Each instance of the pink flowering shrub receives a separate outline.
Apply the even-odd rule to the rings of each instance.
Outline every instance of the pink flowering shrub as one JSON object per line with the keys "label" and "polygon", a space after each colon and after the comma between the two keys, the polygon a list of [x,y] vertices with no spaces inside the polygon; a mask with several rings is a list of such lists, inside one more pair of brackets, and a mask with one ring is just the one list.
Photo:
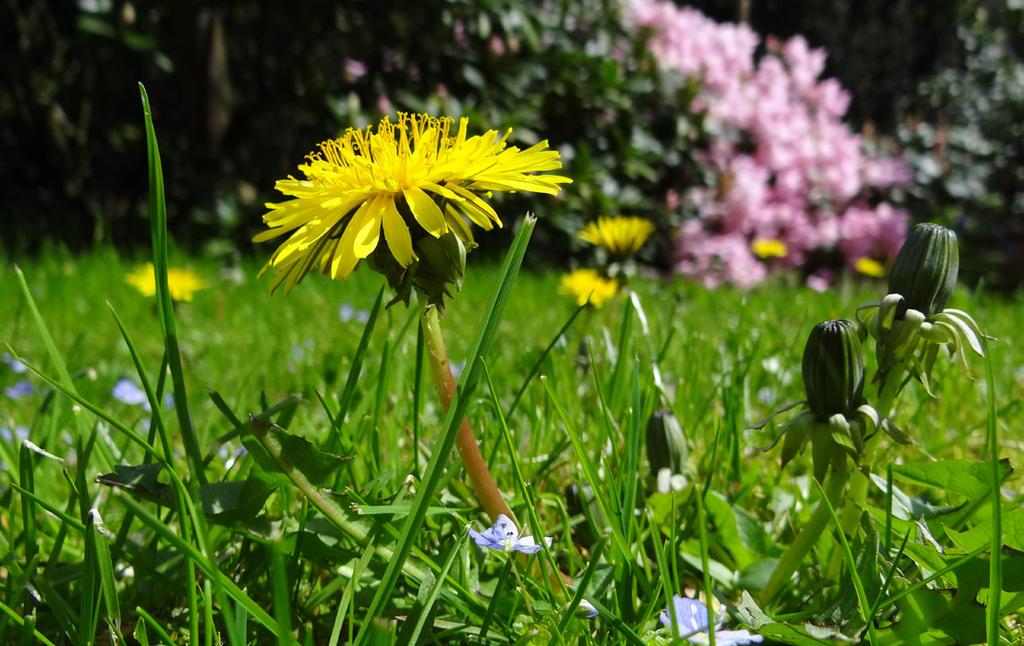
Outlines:
{"label": "pink flowering shrub", "polygon": [[[894,256],[904,237],[909,215],[884,200],[886,190],[909,182],[909,173],[902,160],[866,154],[861,137],[843,122],[850,96],[835,79],[820,80],[826,57],[824,50],[811,48],[801,36],[781,43],[769,38],[764,56],[754,59],[761,39],[745,25],[716,23],[694,9],[654,0],[635,0],[628,6],[633,27],[650,31],[649,49],[661,68],[700,82],[700,90],[692,106],[703,116],[710,143],[697,153],[707,181],[684,192],[680,202],[698,215],[682,224],[674,261],[677,271],[713,287],[725,282],[746,288],[763,280],[771,267],[801,268],[811,286],[826,286],[833,272],[820,258],[839,259],[849,267],[864,256],[884,263]],[[751,251],[754,240],[777,240],[785,244],[785,256],[762,261]]]}

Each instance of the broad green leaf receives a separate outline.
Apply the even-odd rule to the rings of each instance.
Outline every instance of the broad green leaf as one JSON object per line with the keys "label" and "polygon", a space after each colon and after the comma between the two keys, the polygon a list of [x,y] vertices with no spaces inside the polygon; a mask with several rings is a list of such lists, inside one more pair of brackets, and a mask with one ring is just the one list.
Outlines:
{"label": "broad green leaf", "polygon": [[[993,529],[993,524],[990,519],[968,530],[961,532],[946,528],[946,532],[957,547],[965,552],[969,552],[989,544]],[[1024,551],[1024,509],[1018,508],[1011,511],[1004,511],[1002,518],[1002,525],[1003,545],[1018,551]]]}
{"label": "broad green leaf", "polygon": [[[287,432],[277,426],[253,417],[249,424],[242,427],[242,442],[260,467],[272,473],[287,473],[288,469],[294,468],[300,472],[314,485],[320,486],[340,467],[349,459],[323,450],[304,438]],[[269,443],[275,446],[281,460],[275,459],[263,443]]]}
{"label": "broad green leaf", "polygon": [[[963,460],[944,460],[895,466],[893,471],[905,480],[927,486],[939,488],[966,497],[971,500],[977,500],[989,495],[991,491],[991,465],[987,462]],[[1012,471],[1008,460],[1004,459],[1000,462],[1004,480]]]}

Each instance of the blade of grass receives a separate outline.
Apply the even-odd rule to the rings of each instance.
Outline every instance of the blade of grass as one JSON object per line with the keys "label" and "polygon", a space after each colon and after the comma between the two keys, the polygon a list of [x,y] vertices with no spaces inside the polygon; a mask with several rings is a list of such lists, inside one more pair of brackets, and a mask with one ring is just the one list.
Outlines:
{"label": "blade of grass", "polygon": [[79,613],[81,625],[78,643],[83,646],[87,646],[94,643],[96,638],[98,604],[97,599],[97,585],[98,581],[97,568],[97,552],[95,548],[96,536],[94,515],[90,514],[86,518],[85,550],[80,583],[80,606]]}
{"label": "blade of grass", "polygon": [[155,428],[156,435],[160,439],[166,463],[173,464],[173,454],[163,421],[163,417],[160,411],[161,407],[158,395],[154,392],[142,363],[138,350],[122,321],[110,302],[107,305],[121,334],[132,359],[138,377],[151,407],[152,412],[151,423]]}
{"label": "blade of grass", "polygon": [[[499,400],[486,361],[482,365],[485,381],[491,397],[491,403],[498,420],[504,443],[509,455],[509,463],[511,467],[516,487],[524,501],[531,527],[535,536],[543,536],[543,530],[536,512],[536,504],[530,488],[526,483],[507,421],[502,412]],[[555,574],[562,593],[566,591],[564,583],[558,573],[558,566],[551,551],[544,540],[538,540],[543,556],[551,570]],[[553,602],[555,598],[555,591],[551,586],[551,577],[545,576],[546,590],[549,601]]]}
{"label": "blade of grass", "polygon": [[401,569],[409,555],[425,516],[425,512],[437,488],[454,445],[458,431],[481,372],[481,359],[491,347],[497,333],[497,327],[536,223],[536,218],[529,214],[524,220],[505,258],[497,287],[486,310],[471,352],[469,362],[447,414],[442,435],[435,443],[428,466],[402,530],[393,558],[389,563],[364,618],[356,644],[364,644],[371,636],[371,623],[380,613],[398,581]]}
{"label": "blade of grass", "polygon": [[499,604],[503,597],[509,579],[512,573],[514,565],[512,558],[506,558],[505,562],[498,577],[481,626],[479,636],[481,640],[486,640],[491,625]]}
{"label": "blade of grass", "polygon": [[632,551],[622,531],[621,521],[616,520],[616,516],[602,493],[605,488],[597,475],[597,471],[589,457],[576,429],[558,401],[547,379],[542,376],[541,381],[564,428],[572,443],[584,474],[585,479],[592,490],[597,504],[601,511],[609,521],[612,532],[613,541],[624,557],[630,558]]}
{"label": "blade of grass", "polygon": [[[709,545],[706,522],[706,513],[704,503],[705,488],[704,492],[695,496],[700,553],[702,573],[702,583],[707,604],[708,637],[710,646],[716,646],[716,627],[714,604],[714,592],[710,570]],[[673,599],[666,593],[670,607],[674,607]],[[675,621],[679,621],[678,617]]]}
{"label": "blade of grass", "polygon": [[171,374],[175,409],[186,454],[193,477],[200,484],[207,484],[201,453],[189,410],[173,306],[168,285],[168,249],[167,216],[161,160],[148,96],[144,86],[140,82],[139,87],[144,114],[146,135],[149,182],[149,198],[153,260],[155,279],[157,309],[162,328],[166,355]]}
{"label": "blade of grass", "polygon": [[534,362],[527,376],[516,392],[512,401],[505,412],[505,419],[511,419],[521,399],[532,381],[540,371],[541,367],[546,359],[562,337],[569,329],[578,316],[588,307],[587,303],[576,308],[542,352]]}
{"label": "blade of grass", "polygon": [[278,626],[279,645],[290,644],[291,626],[290,598],[283,554],[277,549],[272,549],[271,572],[271,577],[274,615]]}
{"label": "blade of grass", "polygon": [[280,638],[277,622],[232,581],[191,544],[185,541],[176,534],[157,517],[130,496],[117,491],[114,496],[135,513],[138,517],[164,540],[189,558],[208,576],[215,580],[225,591],[232,598],[238,603],[263,626]]}
{"label": "blade of grass", "polygon": [[880,603],[874,611],[881,612],[896,603],[904,597],[911,594],[952,571],[966,564],[990,548],[988,545],[983,545],[946,566],[940,569],[909,587],[897,593]]}
{"label": "blade of grass", "polygon": [[170,636],[164,629],[147,611],[140,607],[136,607],[136,612],[149,627],[154,631],[164,644],[171,645],[175,643]]}
{"label": "blade of grass", "polygon": [[19,468],[21,485],[26,491],[31,492],[31,496],[22,496],[22,517],[23,523],[22,534],[24,542],[24,559],[26,572],[32,572],[32,563],[35,559],[38,548],[36,529],[34,504],[35,494],[34,462],[33,453],[24,442],[20,450]]}
{"label": "blade of grass", "polygon": [[[350,608],[364,571],[369,564],[375,552],[374,545],[369,544],[352,570],[350,585],[346,588],[341,601],[338,605],[328,646],[337,646],[343,621]],[[346,643],[351,643],[354,636],[354,615],[349,622],[349,633]]]}
{"label": "blade of grass", "polygon": [[424,332],[422,326],[417,326],[417,338],[415,350],[416,355],[415,362],[413,393],[412,426],[413,437],[412,452],[412,467],[409,472],[419,478],[420,414],[422,409],[423,397],[423,379],[426,349],[425,345]]}
{"label": "blade of grass", "polygon": [[[20,626],[25,626],[27,621],[14,610],[1,601],[0,602],[0,611]],[[32,627],[32,635],[41,643],[47,646],[55,646],[54,643],[36,629]]]}
{"label": "blade of grass", "polygon": [[997,646],[999,639],[1000,615],[1000,603],[1003,576],[1002,567],[1002,530],[1001,489],[1002,475],[999,460],[998,427],[997,422],[995,388],[991,352],[986,352],[987,416],[987,438],[992,474],[991,488],[992,502],[992,531],[990,547],[991,554],[989,576],[989,595],[987,603],[986,633],[989,646]]}
{"label": "blade of grass", "polygon": [[383,300],[384,290],[383,285],[378,293],[366,323],[350,367],[345,385],[341,395],[338,413],[332,420],[332,440],[327,446],[327,451],[336,451],[338,446],[342,446],[341,428],[349,411],[358,386],[363,364],[372,335],[379,317]]}
{"label": "blade of grass", "polygon": [[106,539],[98,530],[99,514],[97,510],[93,509],[90,514],[90,522],[87,526],[87,532],[93,534],[92,541],[95,552],[95,561],[99,577],[100,591],[103,599],[107,620],[113,636],[121,643],[125,643],[121,630],[122,621],[117,591],[115,581],[114,570],[108,545]]}
{"label": "blade of grass", "polygon": [[565,630],[568,625],[569,621],[573,618],[583,599],[590,581],[595,573],[605,546],[605,541],[601,540],[594,545],[590,555],[590,560],[580,579],[572,598],[563,615],[559,623],[556,635],[552,637],[551,645],[556,643],[557,634],[564,634]]}
{"label": "blade of grass", "polygon": [[462,534],[452,548],[442,567],[441,572],[428,592],[421,611],[408,642],[412,644],[418,644],[420,635],[435,603],[442,589],[444,581],[466,541],[468,534]]}
{"label": "blade of grass", "polygon": [[868,630],[869,640],[872,645],[877,645],[878,639],[873,622],[870,615],[872,607],[868,600],[863,583],[857,571],[856,562],[844,531],[835,510],[824,489],[817,480],[812,479],[822,497],[822,501],[827,507],[832,519],[835,532],[838,536],[857,597],[859,610]]}

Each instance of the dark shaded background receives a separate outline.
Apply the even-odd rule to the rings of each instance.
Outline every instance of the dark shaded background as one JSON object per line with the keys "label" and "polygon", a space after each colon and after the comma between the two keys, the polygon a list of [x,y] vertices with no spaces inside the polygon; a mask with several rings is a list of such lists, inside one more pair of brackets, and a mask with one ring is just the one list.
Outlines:
{"label": "dark shaded background", "polygon": [[[399,109],[468,115],[478,128],[514,125],[523,143],[546,137],[566,153],[568,174],[577,181],[546,218],[540,245],[564,250],[580,220],[626,209],[671,225],[662,203],[667,189],[683,189],[696,170],[688,153],[704,134],[686,108],[695,88],[659,77],[641,45],[624,26],[618,3],[609,1],[419,0],[285,3],[249,0],[235,2],[11,0],[0,9],[0,147],[0,177],[5,211],[2,244],[9,252],[30,253],[52,240],[79,250],[101,243],[127,247],[146,243],[144,141],[136,81],[144,81],[150,94],[163,155],[173,235],[181,245],[214,254],[246,253],[275,180],[291,172],[316,142]],[[916,171],[917,182],[904,198],[917,217],[956,225],[991,283],[1019,284],[1019,264],[1006,262],[1024,248],[1024,79],[1020,78],[1023,12],[999,2],[884,0],[708,0],[690,3],[721,21],[746,17],[759,33],[786,37],[798,33],[829,52],[827,75],[838,77],[854,96],[849,116],[853,127],[897,141]],[[507,213],[541,205],[526,196],[502,203]]]}

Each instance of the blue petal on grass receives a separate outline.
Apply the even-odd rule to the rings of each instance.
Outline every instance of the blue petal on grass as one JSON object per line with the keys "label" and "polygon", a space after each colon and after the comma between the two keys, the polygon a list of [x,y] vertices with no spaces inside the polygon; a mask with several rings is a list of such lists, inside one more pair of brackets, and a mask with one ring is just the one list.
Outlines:
{"label": "blue petal on grass", "polygon": [[[509,518],[502,514],[498,516],[493,526],[480,533],[468,527],[469,535],[478,546],[504,552],[517,551],[526,554],[533,554],[541,550],[541,545],[535,542],[532,536],[521,536],[515,525]],[[550,546],[552,541],[551,537],[544,537],[545,545]]]}
{"label": "blue petal on grass", "polygon": [[2,356],[3,363],[7,365],[12,372],[16,374],[24,374],[27,370],[27,366],[23,363],[15,358],[9,353],[4,353]]}
{"label": "blue petal on grass", "polygon": [[[707,608],[699,600],[687,598],[679,595],[673,595],[672,606],[661,613],[659,619],[663,625],[671,630],[673,626],[672,610],[675,616],[675,633],[678,637],[687,639],[691,644],[710,644],[708,633],[709,625]],[[763,641],[763,637],[744,630],[720,630],[716,628],[715,633],[716,646],[739,646]]]}
{"label": "blue petal on grass", "polygon": [[127,378],[122,378],[116,383],[111,394],[114,399],[124,404],[132,406],[142,406],[148,410],[149,408],[149,402],[145,392],[137,383],[132,380]]}
{"label": "blue petal on grass", "polygon": [[365,325],[369,318],[369,312],[367,311],[358,309],[349,303],[344,303],[340,305],[338,312],[339,319],[344,323],[354,320]]}
{"label": "blue petal on grass", "polygon": [[33,384],[27,380],[21,380],[10,386],[4,389],[5,396],[13,400],[21,399],[32,395],[35,391]]}
{"label": "blue petal on grass", "polygon": [[27,439],[29,435],[29,431],[27,427],[21,426],[16,426],[13,430],[5,425],[0,428],[0,439],[2,439],[6,442],[10,442],[14,439],[21,440]]}

